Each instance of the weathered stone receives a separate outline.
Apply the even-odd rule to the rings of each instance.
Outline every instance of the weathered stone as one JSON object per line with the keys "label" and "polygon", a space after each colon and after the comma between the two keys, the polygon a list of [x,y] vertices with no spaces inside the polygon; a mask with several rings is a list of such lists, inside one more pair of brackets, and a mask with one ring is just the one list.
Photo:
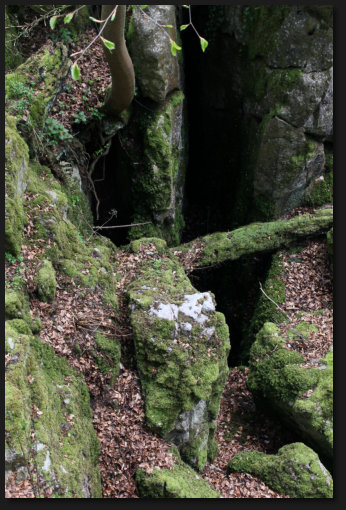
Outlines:
{"label": "weathered stone", "polygon": [[[147,424],[152,430],[178,446],[184,460],[199,470],[204,469],[215,428],[221,394],[228,375],[227,356],[230,348],[227,328],[223,315],[215,311],[214,297],[209,293],[198,293],[192,286],[181,267],[174,257],[161,256],[156,252],[150,262],[143,262],[143,276],[130,284],[129,289],[131,320],[134,330],[137,362],[145,400]],[[154,244],[148,243],[148,249],[155,251]]]}
{"label": "weathered stone", "polygon": [[265,196],[267,200],[273,204],[276,218],[293,208],[303,196],[308,185],[313,178],[322,174],[325,164],[324,145],[309,139],[305,136],[303,129],[297,129],[277,117],[272,117],[267,122],[263,121],[263,125],[254,176],[254,194],[255,200]]}
{"label": "weathered stone", "polygon": [[[175,5],[148,5],[144,12],[137,7],[132,16],[130,28],[128,35],[130,53],[133,60],[136,76],[136,81],[142,95],[160,103],[164,101],[168,93],[181,87],[181,75],[177,56],[171,55],[170,42],[170,38],[177,42],[177,33],[175,9]],[[173,28],[165,29],[160,29],[157,24],[162,25],[172,24]],[[144,14],[148,13],[149,17]]]}
{"label": "weathered stone", "polygon": [[282,494],[287,494],[294,498],[333,498],[333,480],[330,474],[321,462],[317,454],[303,443],[292,443],[280,448],[276,455],[270,455],[257,451],[253,451],[241,453],[234,456],[228,465],[229,471],[234,472],[244,472],[249,473],[261,479],[272,489]]}

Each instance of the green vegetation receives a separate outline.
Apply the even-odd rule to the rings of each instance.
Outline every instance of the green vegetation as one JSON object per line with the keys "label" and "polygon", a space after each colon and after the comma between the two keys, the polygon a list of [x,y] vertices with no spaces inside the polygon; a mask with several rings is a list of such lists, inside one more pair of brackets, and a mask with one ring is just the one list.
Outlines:
{"label": "green vegetation", "polygon": [[56,146],[61,141],[72,139],[73,137],[63,125],[55,119],[51,117],[48,117],[45,122],[43,132],[43,136],[45,136],[48,140],[51,145]]}
{"label": "green vegetation", "polygon": [[41,301],[46,302],[51,302],[55,297],[57,284],[55,271],[52,264],[49,260],[43,260],[42,265],[38,273],[37,282],[37,289],[38,295]]}
{"label": "green vegetation", "polygon": [[281,448],[276,455],[270,455],[257,451],[246,452],[235,455],[228,465],[230,472],[246,472],[258,477],[266,483],[272,489],[280,493],[289,495],[293,498],[333,498],[333,481],[331,475],[321,463],[316,453],[303,443],[292,443]]}

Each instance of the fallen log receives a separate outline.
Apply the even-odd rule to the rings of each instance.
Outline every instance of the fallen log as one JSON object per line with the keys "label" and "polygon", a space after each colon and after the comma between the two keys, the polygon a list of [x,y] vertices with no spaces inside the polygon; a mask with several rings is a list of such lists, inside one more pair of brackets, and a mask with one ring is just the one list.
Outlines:
{"label": "fallen log", "polygon": [[198,238],[192,241],[170,249],[180,260],[183,264],[192,262],[193,268],[201,268],[227,261],[239,259],[241,256],[274,250],[290,246],[303,238],[319,235],[327,232],[333,226],[333,207],[327,207],[305,214],[296,216],[289,219],[260,223],[253,223],[239,228],[230,232],[218,232]]}

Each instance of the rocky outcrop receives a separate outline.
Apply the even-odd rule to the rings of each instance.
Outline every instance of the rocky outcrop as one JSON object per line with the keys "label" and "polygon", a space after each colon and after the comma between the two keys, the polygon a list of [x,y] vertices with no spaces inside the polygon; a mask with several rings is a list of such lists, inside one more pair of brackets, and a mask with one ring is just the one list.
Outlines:
{"label": "rocky outcrop", "polygon": [[331,475],[321,462],[317,454],[303,443],[292,443],[280,448],[276,455],[269,455],[258,451],[254,451],[238,454],[233,457],[228,466],[230,472],[244,472],[249,473],[261,479],[270,487],[274,490],[280,493],[289,495],[294,498],[333,498],[333,481]]}
{"label": "rocky outcrop", "polygon": [[[148,5],[144,11],[138,5],[133,13],[130,24],[128,35],[130,53],[133,60],[136,77],[136,82],[143,97],[147,97],[158,103],[162,103],[170,92],[181,87],[181,71],[177,57],[172,55],[171,51],[170,38],[177,42],[178,32],[177,33],[175,5]],[[169,25],[173,28],[164,28],[159,26]]]}
{"label": "rocky outcrop", "polygon": [[278,328],[272,323],[267,322],[256,336],[256,340],[251,348],[249,364],[250,370],[247,382],[248,387],[253,394],[257,405],[281,417],[283,421],[306,441],[323,459],[326,464],[331,465],[333,452],[333,351],[329,352],[325,358],[319,361],[317,368],[302,368],[304,357],[297,352],[287,349],[285,343],[289,343],[289,339],[280,336]]}
{"label": "rocky outcrop", "polygon": [[244,255],[274,250],[288,246],[301,238],[328,232],[333,222],[333,208],[318,209],[311,214],[299,215],[287,220],[280,220],[263,223],[254,223],[229,232],[217,232],[171,249],[173,253],[183,257],[192,257],[194,266],[199,267],[207,266],[229,260],[235,260]]}
{"label": "rocky outcrop", "polygon": [[155,246],[155,240],[144,240],[142,250],[151,253],[153,257],[142,266],[142,276],[131,283],[128,289],[130,301],[131,319],[135,337],[136,356],[145,400],[146,420],[150,429],[177,445],[184,460],[199,470],[203,469],[208,457],[216,456],[213,438],[221,395],[228,375],[227,356],[230,348],[229,344],[228,329],[222,314],[215,311],[215,300],[209,292],[199,293],[194,289],[177,260],[166,252],[160,256]]}

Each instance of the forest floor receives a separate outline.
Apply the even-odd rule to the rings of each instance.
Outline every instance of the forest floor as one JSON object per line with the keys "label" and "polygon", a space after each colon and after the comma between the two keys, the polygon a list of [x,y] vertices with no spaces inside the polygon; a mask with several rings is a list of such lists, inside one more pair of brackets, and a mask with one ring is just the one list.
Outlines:
{"label": "forest floor", "polygon": [[[171,467],[172,458],[168,451],[169,445],[147,429],[144,419],[144,407],[138,373],[135,368],[133,341],[126,303],[126,288],[130,280],[136,276],[141,261],[138,255],[130,254],[119,248],[115,267],[121,274],[117,293],[120,306],[118,316],[113,317],[113,312],[103,304],[101,292],[89,292],[61,273],[57,273],[58,288],[55,300],[49,304],[40,302],[35,293],[35,282],[40,254],[44,254],[45,246],[36,241],[33,249],[31,242],[35,227],[29,213],[21,253],[23,261],[5,261],[6,280],[9,286],[20,270],[31,297],[31,312],[33,317],[40,317],[43,326],[40,335],[41,340],[50,344],[58,356],[64,356],[72,366],[82,373],[89,388],[93,412],[93,423],[101,445],[100,464],[103,498],[139,498],[133,475],[140,466],[149,472],[154,466]],[[227,474],[227,464],[236,453],[254,449],[273,454],[283,445],[296,439],[282,426],[257,411],[251,394],[246,387],[247,367],[230,368],[229,378],[223,393],[215,438],[219,446],[219,453],[213,463],[208,463],[200,475],[225,498],[289,498],[273,491],[260,480],[248,474]],[[312,319],[318,328],[311,341],[290,346],[304,353],[307,363],[321,357],[329,350],[332,340],[332,283],[325,241],[311,241],[302,252],[299,261],[293,261],[289,254],[285,255],[287,292],[285,310],[292,319],[292,325],[298,312],[324,309],[322,314],[315,314]],[[97,43],[79,62],[81,70],[81,81],[75,82],[69,77],[50,115],[71,130],[76,115],[84,112],[87,119],[102,105],[105,90],[110,84],[110,77],[105,63],[101,44]],[[108,381],[97,368],[91,352],[96,347],[93,333],[96,327],[105,334],[120,341],[127,365],[121,365],[120,373],[114,385],[110,386]],[[40,494],[48,498],[52,497],[52,490],[46,485],[40,473],[36,473],[36,482],[31,477],[19,482],[13,472],[6,482],[5,494],[6,498],[35,498],[39,487]],[[23,54],[27,57],[38,49],[52,34],[50,28],[41,24],[30,32],[29,37],[22,39]],[[97,33],[92,27],[81,36],[68,41],[71,54],[87,46]],[[61,38],[69,38],[66,32]]]}

